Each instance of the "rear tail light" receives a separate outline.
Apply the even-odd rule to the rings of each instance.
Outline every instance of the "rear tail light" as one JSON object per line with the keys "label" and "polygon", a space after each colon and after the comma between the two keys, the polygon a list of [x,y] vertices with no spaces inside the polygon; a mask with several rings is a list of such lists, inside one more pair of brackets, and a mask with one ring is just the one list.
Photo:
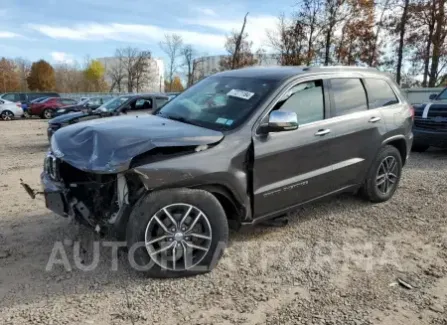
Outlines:
{"label": "rear tail light", "polygon": [[409,107],[411,118],[414,122],[415,113],[415,111],[414,107],[410,105]]}

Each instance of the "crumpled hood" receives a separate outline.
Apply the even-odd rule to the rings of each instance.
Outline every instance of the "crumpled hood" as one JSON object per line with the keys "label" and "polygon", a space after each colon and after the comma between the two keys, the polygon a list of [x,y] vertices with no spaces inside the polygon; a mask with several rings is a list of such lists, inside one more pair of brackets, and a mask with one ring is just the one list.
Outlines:
{"label": "crumpled hood", "polygon": [[64,114],[60,115],[49,120],[48,124],[60,124],[65,123],[76,118],[78,118],[83,117],[88,115],[88,113],[85,113],[81,111],[82,112],[71,112]]}
{"label": "crumpled hood", "polygon": [[106,173],[118,173],[128,169],[132,158],[157,147],[195,146],[219,142],[225,136],[220,132],[147,114],[143,116],[123,116],[104,118],[78,123],[64,127],[54,134],[51,140],[51,149],[55,155],[76,168],[89,172]]}

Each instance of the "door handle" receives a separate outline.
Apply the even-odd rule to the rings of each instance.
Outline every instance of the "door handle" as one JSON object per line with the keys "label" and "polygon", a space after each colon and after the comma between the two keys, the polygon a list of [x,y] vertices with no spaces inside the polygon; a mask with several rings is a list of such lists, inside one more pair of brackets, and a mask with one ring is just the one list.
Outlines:
{"label": "door handle", "polygon": [[381,117],[374,117],[370,118],[369,122],[372,123],[373,123],[377,122],[381,120]]}
{"label": "door handle", "polygon": [[330,129],[322,129],[318,130],[315,134],[315,136],[322,136],[327,134],[330,133]]}

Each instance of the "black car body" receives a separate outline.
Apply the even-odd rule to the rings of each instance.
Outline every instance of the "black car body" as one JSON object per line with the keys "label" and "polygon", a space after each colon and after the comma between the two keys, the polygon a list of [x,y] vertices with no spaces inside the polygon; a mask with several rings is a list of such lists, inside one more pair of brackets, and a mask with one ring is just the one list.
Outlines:
{"label": "black car body", "polygon": [[160,94],[139,94],[137,95],[125,95],[114,98],[104,103],[96,109],[85,108],[79,111],[71,112],[57,116],[49,121],[49,125],[47,131],[48,138],[50,139],[54,132],[62,127],[83,121],[100,118],[120,115],[122,113],[145,112],[149,113],[158,107],[164,105],[168,100],[167,96]]}
{"label": "black car body", "polygon": [[227,242],[229,226],[236,228],[279,216],[302,204],[335,194],[360,190],[371,202],[387,201],[395,192],[412,144],[412,108],[393,81],[373,68],[320,68],[280,67],[275,68],[251,68],[218,73],[199,82],[150,115],[120,117],[90,121],[64,127],[54,134],[41,178],[47,207],[59,215],[72,217],[98,230],[112,231],[120,238],[125,240],[137,264],[151,266],[147,271],[154,276],[176,276],[209,271],[214,266]]}
{"label": "black car body", "polygon": [[76,105],[66,106],[57,110],[54,114],[55,117],[58,116],[72,112],[76,112],[90,110],[94,110],[98,108],[102,105],[111,100],[115,97],[112,96],[99,96],[95,97],[85,98],[86,99],[82,100]]}
{"label": "black car body", "polygon": [[430,146],[443,148],[447,148],[447,88],[438,94],[432,94],[430,97],[431,101],[430,102],[418,105],[414,105],[415,113],[415,117],[413,129],[414,137],[413,150],[420,152],[427,150]]}

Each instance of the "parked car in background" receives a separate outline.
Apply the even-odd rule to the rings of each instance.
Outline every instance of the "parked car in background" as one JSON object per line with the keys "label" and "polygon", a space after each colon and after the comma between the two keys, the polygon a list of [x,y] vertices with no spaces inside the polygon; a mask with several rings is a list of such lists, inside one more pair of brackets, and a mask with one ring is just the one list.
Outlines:
{"label": "parked car in background", "polygon": [[55,117],[49,121],[49,125],[47,131],[48,138],[50,139],[55,132],[62,127],[83,121],[100,118],[120,115],[121,113],[128,114],[126,113],[139,112],[150,113],[154,110],[164,105],[169,100],[167,96],[162,94],[139,94],[135,95],[123,95],[110,100],[94,110],[90,110],[77,112],[72,112]]}
{"label": "parked car in background", "polygon": [[165,94],[168,96],[169,100],[171,100],[179,95],[181,92],[169,92]]}
{"label": "parked car in background", "polygon": [[430,102],[422,104],[414,105],[415,113],[415,118],[413,127],[414,139],[412,150],[418,152],[425,152],[430,146],[442,148],[447,148],[447,87],[441,93],[430,95]]}
{"label": "parked car in background", "polygon": [[[111,232],[127,242],[127,246],[139,268],[154,277],[176,277],[208,272],[216,265],[228,241],[229,228],[251,225],[286,214],[301,205],[336,194],[360,192],[369,201],[378,203],[389,200],[397,189],[412,146],[413,109],[392,79],[375,69],[350,67],[272,67],[234,70],[218,73],[199,82],[150,115],[121,117],[80,123],[63,128],[55,133],[51,140],[51,150],[46,157],[41,178],[47,208],[62,216],[73,218],[97,231]],[[202,104],[204,96],[209,99]]]}
{"label": "parked car in background", "polygon": [[52,118],[55,111],[59,108],[72,105],[76,105],[77,101],[73,99],[69,98],[52,97],[48,97],[48,98],[36,103],[31,104],[28,110],[30,115],[36,115],[42,118],[48,119]]}
{"label": "parked car in background", "polygon": [[84,100],[77,103],[77,104],[69,106],[66,106],[55,111],[54,117],[65,114],[72,112],[76,112],[86,110],[94,110],[96,109],[108,101],[114,98],[113,96],[98,96],[96,97],[84,98]]}
{"label": "parked car in background", "polygon": [[58,93],[54,92],[8,92],[10,93],[5,93],[1,95],[0,96],[1,99],[4,99],[9,101],[18,103],[19,101],[21,104],[21,106],[24,111],[25,118],[29,116],[28,109],[32,101],[38,98],[47,97],[60,97]]}
{"label": "parked car in background", "polygon": [[5,121],[12,120],[12,119],[22,117],[24,114],[23,110],[20,104],[21,103],[15,103],[7,100],[1,99],[0,100],[0,116],[1,120]]}

